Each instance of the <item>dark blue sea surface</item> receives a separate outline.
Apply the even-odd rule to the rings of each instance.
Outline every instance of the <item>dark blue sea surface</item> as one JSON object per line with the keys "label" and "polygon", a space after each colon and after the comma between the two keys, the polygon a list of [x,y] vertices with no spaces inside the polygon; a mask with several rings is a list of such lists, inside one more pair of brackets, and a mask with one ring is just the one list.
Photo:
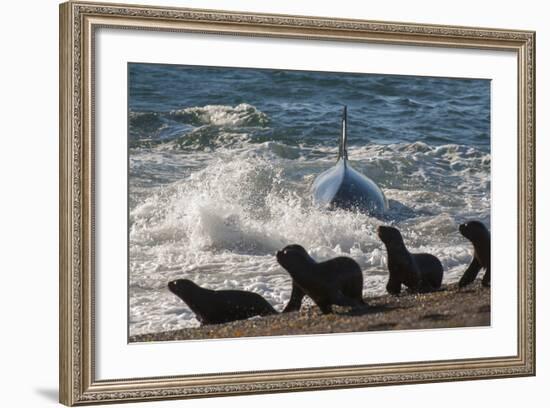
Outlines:
{"label": "dark blue sea surface", "polygon": [[129,64],[129,108],[132,114],[130,122],[130,139],[135,147],[143,139],[162,140],[185,137],[193,127],[204,124],[196,114],[177,114],[182,110],[213,105],[236,106],[246,103],[266,115],[253,116],[239,126],[239,130],[248,134],[252,143],[270,140],[283,141],[290,145],[333,145],[340,126],[339,115],[344,104],[349,106],[349,145],[363,145],[367,143],[379,143],[383,144],[421,141],[434,146],[451,143],[458,143],[489,149],[490,121],[490,81],[479,79],[436,78],[428,77],[247,69],[197,67],[145,64]]}
{"label": "dark blue sea surface", "polygon": [[[130,258],[130,334],[134,334],[192,326],[198,324],[189,309],[165,288],[168,280],[185,277],[211,289],[232,288],[256,291],[281,310],[290,295],[290,278],[276,262],[273,253],[288,243],[300,243],[318,260],[344,254],[357,260],[365,273],[365,297],[383,293],[387,277],[385,250],[376,235],[376,226],[389,222],[400,228],[410,252],[427,251],[439,256],[445,268],[444,282],[456,281],[471,259],[470,243],[458,233],[457,224],[468,219],[481,219],[490,229],[490,148],[491,84],[489,80],[406,76],[139,64],[128,64],[128,107]],[[390,201],[389,219],[381,220],[351,211],[324,211],[311,203],[311,185],[316,176],[336,163],[341,114],[344,104],[348,107],[348,154],[353,166],[378,183]]]}

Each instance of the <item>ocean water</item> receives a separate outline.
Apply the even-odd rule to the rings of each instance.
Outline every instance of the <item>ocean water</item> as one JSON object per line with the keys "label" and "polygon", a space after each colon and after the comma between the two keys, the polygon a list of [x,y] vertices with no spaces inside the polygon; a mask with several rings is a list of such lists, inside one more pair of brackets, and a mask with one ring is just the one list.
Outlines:
{"label": "ocean water", "polygon": [[[400,229],[410,252],[429,252],[439,257],[444,267],[444,282],[456,282],[471,260],[471,245],[457,230],[459,222],[478,218],[490,228],[490,80],[199,67],[144,64],[129,64],[129,335],[199,326],[187,305],[167,290],[168,281],[184,277],[210,289],[241,289],[259,293],[281,311],[290,296],[291,278],[275,261],[275,251],[295,242],[302,245],[319,261],[341,255],[353,257],[363,269],[365,298],[383,293],[388,278],[385,249],[376,235],[376,226],[389,223]],[[310,188],[316,176],[336,163],[342,105],[348,105],[348,153],[352,166],[374,180],[383,190],[390,202],[390,214],[383,220],[348,211],[325,211],[312,206]]]}

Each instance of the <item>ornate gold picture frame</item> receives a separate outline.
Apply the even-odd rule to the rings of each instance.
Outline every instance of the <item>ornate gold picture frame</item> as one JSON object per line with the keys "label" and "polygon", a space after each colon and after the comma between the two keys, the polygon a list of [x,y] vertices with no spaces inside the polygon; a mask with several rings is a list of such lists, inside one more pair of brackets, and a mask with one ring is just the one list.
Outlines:
{"label": "ornate gold picture frame", "polygon": [[[138,401],[341,388],[524,376],[535,375],[535,33],[530,31],[429,25],[280,15],[254,14],[234,12],[78,2],[68,2],[60,5],[60,304],[60,402],[67,405]],[[497,355],[489,357],[406,362],[318,367],[163,376],[144,376],[129,378],[99,379],[96,374],[96,308],[95,196],[97,188],[95,174],[96,153],[95,148],[95,34],[101,28],[150,32],[194,33],[266,38],[334,41],[341,43],[368,43],[392,46],[422,46],[512,52],[517,58],[517,209],[517,352],[512,355]]]}

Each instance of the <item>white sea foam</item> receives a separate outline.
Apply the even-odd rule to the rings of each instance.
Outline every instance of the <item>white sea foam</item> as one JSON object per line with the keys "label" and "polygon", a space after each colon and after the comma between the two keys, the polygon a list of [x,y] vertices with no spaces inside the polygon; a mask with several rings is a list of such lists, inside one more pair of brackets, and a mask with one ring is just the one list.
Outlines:
{"label": "white sea foam", "polygon": [[[388,145],[372,145],[351,150],[349,155],[355,166],[382,185],[393,209],[389,220],[382,221],[362,214],[346,211],[324,211],[312,206],[309,191],[313,177],[334,162],[335,149],[294,147],[268,142],[231,150],[222,149],[202,154],[167,154],[161,149],[134,151],[131,156],[132,183],[130,194],[130,335],[193,326],[199,324],[184,303],[166,289],[168,281],[185,277],[211,289],[243,289],[259,293],[280,311],[289,299],[291,281],[287,274],[276,262],[274,252],[290,243],[300,243],[319,261],[340,255],[351,256],[361,265],[365,278],[364,293],[366,297],[384,293],[387,278],[385,249],[374,232],[380,223],[393,223],[401,230],[410,252],[429,252],[439,257],[445,268],[444,282],[456,281],[471,259],[471,245],[457,231],[457,224],[473,216],[489,225],[490,202],[488,198],[490,157],[474,148],[455,145],[432,147],[423,143]],[[159,166],[157,173],[167,173],[159,182],[137,183],[141,171],[151,171],[151,163]]]}
{"label": "white sea foam", "polygon": [[264,125],[269,122],[268,116],[253,106],[245,103],[234,106],[220,105],[210,105],[184,108],[170,112],[170,116],[177,119],[200,125],[235,126]]}

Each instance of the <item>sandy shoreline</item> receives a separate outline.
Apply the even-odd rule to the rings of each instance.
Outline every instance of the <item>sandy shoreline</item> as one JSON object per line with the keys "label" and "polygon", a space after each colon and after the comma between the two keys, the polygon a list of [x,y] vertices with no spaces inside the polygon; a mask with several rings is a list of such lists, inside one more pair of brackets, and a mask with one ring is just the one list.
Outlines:
{"label": "sandy shoreline", "polygon": [[221,324],[131,336],[129,342],[141,342],[244,337],[330,333],[441,328],[486,326],[490,325],[490,289],[483,288],[478,280],[469,287],[459,290],[456,284],[447,285],[441,291],[425,294],[415,294],[405,293],[399,296],[385,295],[366,299],[368,306],[361,310],[349,311],[339,308],[334,314],[322,315],[317,307],[304,307],[298,312],[288,313]]}

